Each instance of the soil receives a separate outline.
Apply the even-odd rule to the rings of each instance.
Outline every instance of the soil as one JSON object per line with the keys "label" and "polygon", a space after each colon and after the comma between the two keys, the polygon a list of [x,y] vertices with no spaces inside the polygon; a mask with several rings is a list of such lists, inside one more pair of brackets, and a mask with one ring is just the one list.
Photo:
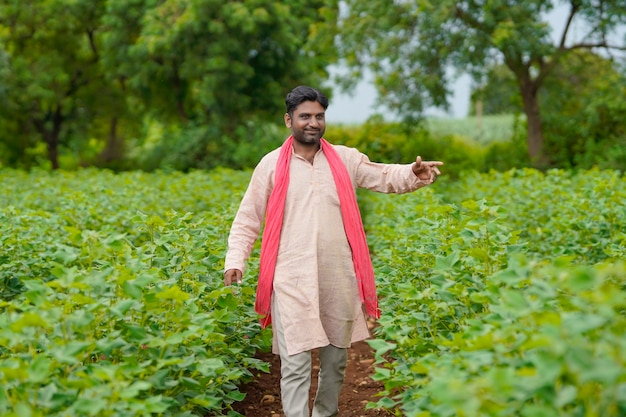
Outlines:
{"label": "soil", "polygon": [[[383,390],[382,383],[370,379],[374,372],[374,357],[372,349],[366,342],[355,343],[348,350],[348,361],[344,383],[340,396],[339,411],[339,417],[365,417],[388,416],[393,415],[389,411],[378,409],[364,409],[368,402],[378,400],[377,393]],[[253,381],[240,387],[240,391],[246,394],[245,399],[232,407],[244,416],[257,417],[284,417],[280,400],[280,356],[269,353],[258,353],[256,357],[270,364],[270,374],[260,372]],[[311,389],[311,406],[317,386],[317,374],[319,370],[319,360],[316,349],[312,354],[313,363]]]}

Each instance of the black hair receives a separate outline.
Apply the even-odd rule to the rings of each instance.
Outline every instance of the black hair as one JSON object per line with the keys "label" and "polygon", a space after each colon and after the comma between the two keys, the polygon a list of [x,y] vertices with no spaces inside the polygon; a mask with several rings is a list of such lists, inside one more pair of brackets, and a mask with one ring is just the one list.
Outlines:
{"label": "black hair", "polygon": [[285,101],[287,113],[291,116],[294,110],[304,101],[315,101],[321,104],[326,111],[329,103],[327,97],[320,91],[311,87],[301,85],[296,87],[287,94]]}

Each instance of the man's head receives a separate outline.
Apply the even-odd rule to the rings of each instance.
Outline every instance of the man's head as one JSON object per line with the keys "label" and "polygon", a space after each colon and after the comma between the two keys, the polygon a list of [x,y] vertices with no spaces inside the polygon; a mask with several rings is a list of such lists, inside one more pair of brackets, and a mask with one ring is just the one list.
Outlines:
{"label": "man's head", "polygon": [[288,93],[285,100],[287,114],[291,116],[293,115],[293,111],[304,101],[310,101],[317,102],[326,110],[329,104],[327,97],[320,91],[311,87],[305,86],[298,86]]}
{"label": "man's head", "polygon": [[325,112],[328,106],[328,100],[319,90],[305,86],[298,86],[291,91],[287,96],[285,100],[287,112],[284,117],[286,126],[291,129],[295,141],[305,145],[319,145],[319,142],[325,131]]}

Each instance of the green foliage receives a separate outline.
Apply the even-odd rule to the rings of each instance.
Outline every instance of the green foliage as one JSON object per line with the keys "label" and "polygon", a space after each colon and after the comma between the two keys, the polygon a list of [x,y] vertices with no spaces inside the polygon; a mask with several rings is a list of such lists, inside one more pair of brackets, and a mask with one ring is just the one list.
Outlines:
{"label": "green foliage", "polygon": [[[455,182],[446,177],[414,194],[384,195],[366,192],[358,193],[376,271],[383,315],[371,344],[376,354],[376,378],[384,383],[385,390],[371,405],[405,417],[490,416],[591,416],[618,417],[626,414],[626,315],[626,211],[626,179],[616,171],[594,169],[586,171],[516,169],[505,172],[465,172]],[[0,171],[5,193],[0,194],[0,337],[0,414],[8,416],[147,416],[236,415],[229,406],[242,398],[237,386],[268,366],[254,359],[256,349],[269,349],[269,333],[261,330],[253,310],[254,280],[232,288],[223,288],[222,267],[228,231],[249,178],[250,173],[219,169],[211,172],[125,173],[92,170],[44,172]],[[246,278],[258,273],[258,250],[255,246]],[[393,132],[372,129],[385,137]]]}
{"label": "green foliage", "polygon": [[483,166],[483,147],[475,144],[467,137],[447,134],[439,136],[431,135],[429,131],[423,129],[407,131],[401,123],[388,123],[376,118],[368,120],[363,126],[331,126],[327,128],[326,137],[334,143],[354,147],[369,156],[370,160],[377,162],[392,163],[412,163],[419,154],[424,160],[437,160],[444,161],[448,175],[454,178],[460,175],[463,171],[477,169]]}
{"label": "green foliage", "polygon": [[[540,96],[540,104],[542,111],[542,120],[545,136],[545,145],[553,167],[567,168],[576,167],[587,169],[597,166],[603,169],[622,169],[626,166],[622,149],[626,139],[626,111],[623,98],[626,93],[626,82],[616,63],[589,52],[579,51],[562,58],[555,67],[551,75],[546,78],[544,87]],[[481,99],[485,101],[485,113],[496,114],[502,110],[495,105],[504,100],[516,104],[509,108],[514,113],[522,113],[522,106],[519,91],[502,88],[514,82],[512,75],[502,70],[501,66],[495,66],[488,76],[486,84],[474,92],[474,100]],[[513,158],[508,167],[519,166],[517,158]],[[496,159],[501,150],[499,145],[492,152]],[[501,163],[497,166],[505,166]]]}
{"label": "green foliage", "polygon": [[324,60],[312,53],[305,61],[301,58],[307,48],[310,26],[320,19],[319,11],[327,6],[324,0],[310,2],[306,4],[263,1],[246,2],[242,1],[227,2],[174,0],[165,2],[150,2],[144,5],[141,13],[128,14],[129,4],[125,1],[110,1],[106,20],[113,29],[107,39],[106,61],[114,75],[128,79],[128,84],[149,107],[165,117],[222,124],[231,127],[249,114],[274,115],[294,80],[318,80],[317,76],[324,74]]}
{"label": "green foliage", "polygon": [[[463,182],[450,183],[443,191],[444,200],[460,204],[464,199],[477,200],[485,199],[492,205],[505,208],[512,229],[521,231],[523,237],[532,247],[532,251],[546,257],[572,256],[579,262],[598,262],[623,256],[623,228],[626,216],[621,203],[626,197],[624,178],[619,172],[594,170],[577,172],[562,170],[550,170],[545,174],[529,169],[515,169],[505,172],[491,172],[487,174],[471,174],[464,177]],[[482,185],[488,177],[489,187]]]}
{"label": "green foliage", "polygon": [[217,126],[198,125],[191,123],[181,128],[165,127],[153,141],[148,141],[140,147],[134,149],[129,159],[135,162],[137,168],[149,171],[160,169],[186,171],[192,168],[211,169],[218,167],[227,167],[233,169],[244,169],[254,167],[264,154],[280,146],[288,133],[283,127],[284,132],[280,131],[277,125],[261,121],[250,121],[237,127],[230,135],[222,134]]}
{"label": "green foliage", "polygon": [[479,111],[486,115],[513,114],[521,112],[523,107],[518,87],[513,73],[504,64],[496,64],[488,69],[484,81],[482,85],[474,88],[471,95],[471,100],[470,115],[476,115]]}
{"label": "green foliage", "polygon": [[[366,69],[372,73],[383,104],[395,111],[409,123],[419,119],[425,110],[434,107],[448,109],[448,97],[452,96],[450,85],[458,73],[467,73],[480,86],[496,70],[507,69],[508,77],[497,74],[508,82],[493,86],[499,90],[508,86],[517,87],[528,125],[527,136],[529,157],[539,168],[549,164],[554,148],[544,148],[544,138],[541,122],[545,106],[540,105],[540,95],[551,75],[558,74],[557,67],[569,55],[581,50],[589,51],[601,48],[608,53],[623,54],[625,41],[618,32],[626,20],[626,11],[621,0],[577,2],[568,6],[552,0],[505,2],[481,2],[456,0],[384,2],[376,1],[348,0],[343,3],[345,11],[336,26],[336,44],[341,57],[349,68],[341,77],[344,86],[353,86],[359,75]],[[553,35],[547,16],[558,7],[564,7],[568,22]],[[506,96],[494,103],[493,97],[478,93],[478,98],[489,99],[488,109],[500,108],[503,113],[512,107]],[[571,22],[581,23],[587,28],[584,40],[573,39]]]}
{"label": "green foliage", "polygon": [[39,1],[29,0],[3,2],[0,6],[0,57],[0,85],[4,85],[4,99],[0,101],[0,142],[4,143],[7,153],[2,159],[2,163],[13,166],[29,166],[37,161],[28,159],[28,151],[41,141],[46,147],[45,157],[55,168],[58,164],[58,147],[73,148],[73,140],[89,132],[89,125],[107,105],[122,110],[124,103],[118,100],[116,87],[104,81],[98,62],[98,45],[92,35],[99,25],[104,1],[65,1],[61,0]]}
{"label": "green foliage", "polygon": [[0,197],[0,232],[3,250],[0,260],[0,275],[5,283],[0,298],[0,414],[7,416],[53,416],[70,415],[145,416],[236,415],[228,406],[243,397],[236,386],[252,377],[252,370],[267,371],[267,365],[254,359],[256,349],[268,349],[268,333],[261,332],[253,306],[254,288],[249,285],[233,288],[223,288],[222,269],[227,232],[249,174],[218,170],[210,175],[198,172],[181,175],[127,173],[122,175],[87,170],[69,173],[2,171],[1,176],[7,192]]}
{"label": "green foliage", "polygon": [[443,181],[415,196],[362,196],[367,208],[368,239],[373,250],[383,313],[373,346],[377,351],[377,371],[374,378],[385,382],[381,400],[369,406],[388,408],[403,416],[604,416],[617,417],[626,413],[626,373],[624,367],[626,340],[625,294],[626,278],[626,215],[620,202],[626,197],[626,180],[616,172],[594,170],[575,173],[555,170],[544,173],[529,169],[467,175],[457,182]]}
{"label": "green foliage", "polygon": [[[249,129],[249,123],[265,118],[273,121],[282,112],[285,93],[298,84],[320,85],[326,77],[326,66],[335,60],[333,49],[327,49],[319,23],[336,18],[337,0],[280,3],[267,0],[222,2],[211,0],[113,0],[109,1],[73,0],[13,0],[0,3],[0,145],[2,165],[29,168],[39,163],[42,156],[49,161],[52,168],[58,168],[63,155],[71,155],[75,165],[95,165],[122,169],[130,167],[123,158],[142,147],[141,129],[152,120],[158,120],[172,132],[191,142],[174,161],[164,160],[164,164],[188,169],[214,165],[193,158],[206,147],[223,145],[225,136],[238,146],[239,126]],[[45,144],[43,152],[38,146],[39,142]],[[28,157],[35,149],[37,157]],[[172,150],[168,143],[160,146]]]}
{"label": "green foliage", "polygon": [[[361,126],[344,126],[340,125],[328,126],[325,134],[333,143],[340,144],[356,148],[369,156],[371,160],[388,163],[407,163],[407,159],[417,155],[413,155],[414,151],[430,140],[428,132],[420,130],[408,134],[399,123],[386,123],[380,118],[372,118]],[[423,154],[424,159],[433,159],[434,155]]]}
{"label": "green foliage", "polygon": [[546,79],[546,87],[541,98],[546,145],[554,166],[563,168],[576,167],[588,169],[594,166],[609,169],[624,169],[626,166],[623,154],[619,149],[626,143],[626,109],[623,98],[626,93],[626,76],[618,72],[613,62],[591,53],[578,52],[559,62],[552,75]]}
{"label": "green foliage", "polygon": [[526,122],[519,116],[514,119],[512,138],[510,140],[500,141],[494,141],[488,144],[485,153],[485,158],[483,172],[488,172],[492,170],[501,171],[506,171],[515,168],[529,167],[532,165],[528,155],[528,149],[526,137]]}

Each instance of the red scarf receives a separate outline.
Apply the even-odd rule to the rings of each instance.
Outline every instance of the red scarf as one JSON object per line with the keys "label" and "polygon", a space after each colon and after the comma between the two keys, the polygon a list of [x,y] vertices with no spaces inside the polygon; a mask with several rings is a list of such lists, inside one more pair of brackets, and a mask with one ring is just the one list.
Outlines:
{"label": "red scarf", "polygon": [[[360,294],[361,300],[365,305],[367,314],[376,318],[380,317],[374,277],[374,273],[364,230],[355,192],[348,172],[343,162],[332,145],[322,138],[321,143],[321,148],[327,159],[335,182],[339,198],[345,232],[352,251],[352,257]],[[275,173],[274,186],[267,205],[265,228],[262,236],[260,262],[260,270],[258,282],[255,309],[262,316],[261,321],[262,327],[267,327],[271,322],[271,297],[273,289],[273,281],[283,220],[285,200],[289,184],[289,171],[292,152],[293,137],[291,135],[282,145],[276,165]]]}

